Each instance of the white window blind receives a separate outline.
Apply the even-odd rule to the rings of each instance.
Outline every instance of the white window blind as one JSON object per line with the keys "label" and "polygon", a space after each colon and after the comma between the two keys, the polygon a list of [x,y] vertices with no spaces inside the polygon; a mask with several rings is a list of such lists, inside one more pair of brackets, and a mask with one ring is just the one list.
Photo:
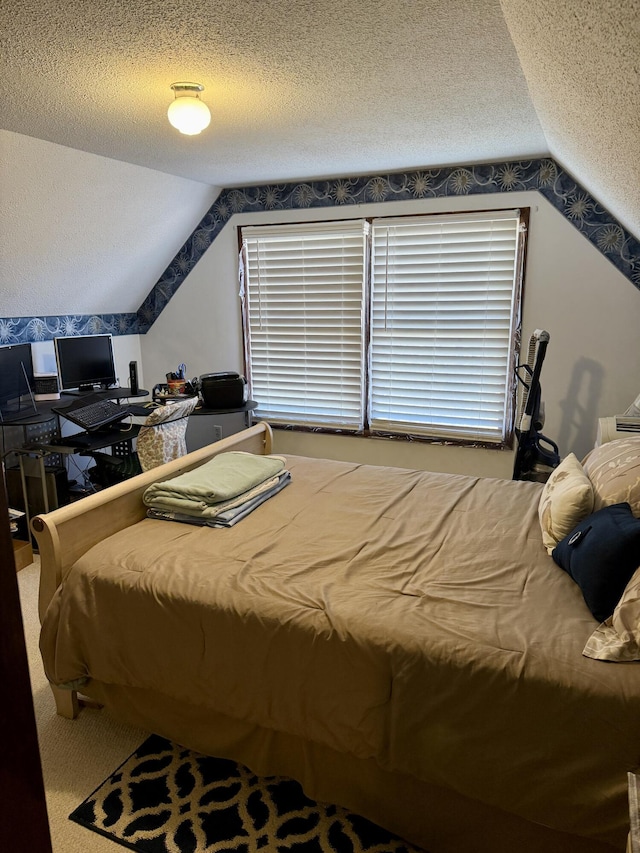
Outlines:
{"label": "white window blind", "polygon": [[364,414],[364,293],[369,226],[366,221],[355,221],[243,228],[245,329],[252,395],[258,402],[257,415],[274,423],[353,429],[362,429]]}
{"label": "white window blind", "polygon": [[369,413],[371,430],[420,434],[445,438],[501,442],[505,438],[513,347],[514,301],[520,278],[519,253],[520,211],[504,211],[487,213],[374,220],[372,226],[372,280]]}

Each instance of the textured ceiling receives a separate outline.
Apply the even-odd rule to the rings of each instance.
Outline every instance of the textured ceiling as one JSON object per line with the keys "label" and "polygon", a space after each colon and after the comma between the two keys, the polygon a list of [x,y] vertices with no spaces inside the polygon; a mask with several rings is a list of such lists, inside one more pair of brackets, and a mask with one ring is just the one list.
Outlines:
{"label": "textured ceiling", "polygon": [[[640,0],[310,0],[175,0],[171,4],[148,0],[10,0],[0,10],[3,87],[2,128],[220,187],[509,159],[552,154],[634,233],[640,234],[638,194]],[[179,136],[165,118],[173,81],[187,79],[203,83],[213,122],[200,137]]]}
{"label": "textured ceiling", "polygon": [[636,236],[640,238],[640,0],[501,0],[502,8],[528,84],[532,99],[553,156],[626,225]]}
{"label": "textured ceiling", "polygon": [[[2,128],[218,186],[246,185],[277,180],[369,173],[403,168],[508,159],[549,153],[498,0],[247,0],[176,0],[172,4],[148,0],[11,0],[2,10],[3,97]],[[193,80],[205,86],[204,98],[212,112],[212,125],[200,137],[182,137],[167,123],[166,110],[173,97],[169,85],[176,80]]]}

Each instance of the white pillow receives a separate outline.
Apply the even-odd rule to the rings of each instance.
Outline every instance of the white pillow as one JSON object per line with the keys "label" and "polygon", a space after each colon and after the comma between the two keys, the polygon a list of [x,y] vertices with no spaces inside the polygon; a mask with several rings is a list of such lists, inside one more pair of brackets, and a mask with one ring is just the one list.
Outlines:
{"label": "white pillow", "polygon": [[594,509],[598,510],[605,506],[623,502],[629,503],[634,516],[640,519],[640,436],[629,435],[628,437],[608,442],[590,451],[582,461],[584,471],[591,481],[594,491]]}
{"label": "white pillow", "polygon": [[592,485],[575,454],[570,453],[551,474],[543,489],[539,503],[538,510],[543,542],[550,555],[556,545],[584,518],[593,511],[594,501],[594,493]]}
{"label": "white pillow", "polygon": [[583,651],[583,655],[600,660],[627,662],[632,661],[640,661],[640,566],[629,582],[613,614],[593,632]]}

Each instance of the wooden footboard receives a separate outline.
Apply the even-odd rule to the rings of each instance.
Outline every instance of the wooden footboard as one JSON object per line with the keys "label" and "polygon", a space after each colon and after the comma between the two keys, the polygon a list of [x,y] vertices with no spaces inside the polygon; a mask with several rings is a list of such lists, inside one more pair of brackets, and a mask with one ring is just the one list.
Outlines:
{"label": "wooden footboard", "polygon": [[[31,526],[37,541],[41,564],[39,596],[39,614],[41,623],[52,598],[73,564],[88,550],[100,541],[117,532],[136,523],[145,517],[147,510],[141,498],[147,487],[154,482],[171,478],[200,465],[223,452],[240,450],[263,455],[272,452],[272,431],[267,423],[261,422],[247,429],[73,503],[32,519]],[[77,697],[73,691],[52,688],[58,710],[63,716],[73,717],[77,715]]]}

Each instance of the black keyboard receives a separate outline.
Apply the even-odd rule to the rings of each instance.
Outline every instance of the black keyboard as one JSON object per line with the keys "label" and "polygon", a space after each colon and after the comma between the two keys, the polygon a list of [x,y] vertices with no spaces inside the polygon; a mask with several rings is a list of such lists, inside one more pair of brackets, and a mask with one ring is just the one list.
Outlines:
{"label": "black keyboard", "polygon": [[63,416],[87,431],[94,430],[106,425],[123,419],[128,413],[126,408],[124,409],[114,401],[105,399],[89,403],[83,406],[56,410]]}

